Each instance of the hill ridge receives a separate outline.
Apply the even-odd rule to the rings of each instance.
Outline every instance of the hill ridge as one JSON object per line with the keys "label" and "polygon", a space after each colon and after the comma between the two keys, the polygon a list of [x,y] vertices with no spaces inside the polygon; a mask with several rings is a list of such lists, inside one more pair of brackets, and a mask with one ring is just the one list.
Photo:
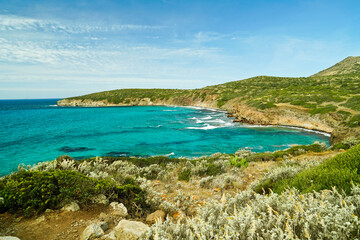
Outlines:
{"label": "hill ridge", "polygon": [[360,74],[360,56],[350,56],[330,67],[319,72],[311,76],[332,76],[336,75],[353,74]]}

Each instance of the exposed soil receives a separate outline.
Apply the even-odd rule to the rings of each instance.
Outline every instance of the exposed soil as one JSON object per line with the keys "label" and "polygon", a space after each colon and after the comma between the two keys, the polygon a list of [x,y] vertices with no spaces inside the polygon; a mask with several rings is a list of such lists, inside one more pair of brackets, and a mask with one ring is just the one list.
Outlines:
{"label": "exposed soil", "polygon": [[37,217],[27,218],[16,217],[10,214],[0,214],[0,236],[15,236],[23,240],[46,240],[79,239],[82,232],[86,227],[94,221],[99,220],[100,213],[108,213],[108,207],[102,206],[91,206],[75,212],[70,212],[57,210],[49,213],[45,213]]}

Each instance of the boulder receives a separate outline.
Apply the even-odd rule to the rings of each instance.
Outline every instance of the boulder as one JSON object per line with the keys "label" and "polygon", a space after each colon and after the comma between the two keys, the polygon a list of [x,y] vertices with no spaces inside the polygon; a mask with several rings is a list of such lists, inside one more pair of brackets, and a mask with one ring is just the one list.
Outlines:
{"label": "boulder", "polygon": [[127,210],[127,208],[121,203],[116,202],[112,202],[111,204],[110,202],[110,207],[112,211],[112,214],[116,216],[124,217],[128,215]]}
{"label": "boulder", "polygon": [[87,226],[83,232],[80,237],[80,240],[91,240],[97,238],[98,238],[104,235],[104,231],[102,227],[101,228],[101,223],[94,223],[88,226]]}
{"label": "boulder", "polygon": [[114,232],[117,239],[126,240],[136,240],[140,238],[148,229],[149,227],[145,224],[141,222],[135,221],[123,220],[122,219],[114,229]]}
{"label": "boulder", "polygon": [[75,202],[71,202],[71,203],[65,205],[62,209],[64,211],[72,211],[74,212],[80,210],[80,209],[79,205]]}
{"label": "boulder", "polygon": [[21,240],[19,238],[11,236],[0,236],[0,240]]}
{"label": "boulder", "polygon": [[107,205],[109,204],[109,200],[107,198],[104,194],[99,194],[91,198],[91,200],[93,203]]}
{"label": "boulder", "polygon": [[161,210],[159,210],[155,211],[156,212],[149,214],[146,218],[146,222],[149,224],[153,224],[157,222],[155,221],[159,221],[164,222],[165,220],[165,214],[166,216],[165,212]]}
{"label": "boulder", "polygon": [[102,212],[101,214],[100,212],[98,219],[100,219],[100,220],[108,223],[109,224],[113,224],[114,222],[113,218],[112,216]]}
{"label": "boulder", "polygon": [[115,235],[114,231],[111,231],[111,232],[101,237],[101,240],[117,240],[116,236]]}

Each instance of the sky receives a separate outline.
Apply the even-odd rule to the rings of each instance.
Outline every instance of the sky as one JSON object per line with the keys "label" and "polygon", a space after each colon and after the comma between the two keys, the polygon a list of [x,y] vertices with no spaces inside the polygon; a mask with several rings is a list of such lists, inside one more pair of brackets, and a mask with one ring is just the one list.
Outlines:
{"label": "sky", "polygon": [[127,88],[170,88],[191,89],[243,79],[261,75],[295,77],[309,76],[336,63],[349,56],[360,56],[360,0],[221,0],[217,1],[211,0],[158,0],[45,0],[0,0],[0,99],[61,98],[108,90]]}

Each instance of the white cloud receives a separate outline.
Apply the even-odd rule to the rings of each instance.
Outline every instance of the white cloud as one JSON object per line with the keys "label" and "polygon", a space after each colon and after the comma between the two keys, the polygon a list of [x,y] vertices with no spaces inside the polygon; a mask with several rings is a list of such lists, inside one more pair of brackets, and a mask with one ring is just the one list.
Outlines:
{"label": "white cloud", "polygon": [[103,32],[119,31],[132,30],[136,31],[143,30],[155,30],[165,28],[162,26],[139,25],[129,24],[120,24],[106,26],[100,25],[76,24],[72,24],[71,26],[54,21],[46,21],[38,19],[24,17],[12,15],[0,15],[0,31],[31,31],[54,32],[60,32],[76,34],[82,33]]}

